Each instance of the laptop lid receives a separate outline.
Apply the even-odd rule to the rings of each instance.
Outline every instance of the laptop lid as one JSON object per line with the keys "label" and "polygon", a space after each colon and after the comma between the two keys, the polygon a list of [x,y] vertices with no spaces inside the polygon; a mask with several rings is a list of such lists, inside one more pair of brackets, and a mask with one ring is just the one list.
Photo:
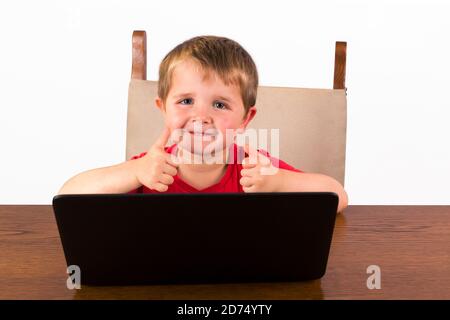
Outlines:
{"label": "laptop lid", "polygon": [[53,207],[68,267],[74,264],[81,269],[81,285],[123,285],[165,283],[193,283],[295,281],[318,279],[325,274],[334,226],[338,201],[337,194],[330,192],[289,192],[279,193],[141,194],[84,194],[58,195],[53,198]]}

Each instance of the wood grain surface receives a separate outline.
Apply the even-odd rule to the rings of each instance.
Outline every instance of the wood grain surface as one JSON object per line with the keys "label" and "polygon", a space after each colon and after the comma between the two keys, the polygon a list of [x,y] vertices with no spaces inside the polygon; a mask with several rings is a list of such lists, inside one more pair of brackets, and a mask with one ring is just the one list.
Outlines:
{"label": "wood grain surface", "polygon": [[[433,299],[450,299],[450,206],[350,206],[338,217],[326,274],[322,279],[308,282],[207,284],[195,285],[164,285],[121,287],[94,287],[82,286],[81,290],[69,290],[66,286],[66,264],[51,205],[0,205],[0,299]],[[381,270],[381,289],[368,290],[366,283],[368,276],[366,270],[369,265],[378,265]]]}

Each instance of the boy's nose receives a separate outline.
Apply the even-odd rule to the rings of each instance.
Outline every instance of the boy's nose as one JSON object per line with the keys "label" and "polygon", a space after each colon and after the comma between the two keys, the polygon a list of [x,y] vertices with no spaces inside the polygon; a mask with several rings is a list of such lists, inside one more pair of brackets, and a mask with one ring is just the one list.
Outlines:
{"label": "boy's nose", "polygon": [[204,124],[208,124],[212,122],[210,117],[199,117],[197,116],[193,118],[192,117],[191,121],[193,124],[198,123],[204,125]]}
{"label": "boy's nose", "polygon": [[208,108],[197,108],[192,115],[192,117],[191,119],[193,123],[198,122],[202,124],[208,124],[212,122],[212,119],[207,109]]}

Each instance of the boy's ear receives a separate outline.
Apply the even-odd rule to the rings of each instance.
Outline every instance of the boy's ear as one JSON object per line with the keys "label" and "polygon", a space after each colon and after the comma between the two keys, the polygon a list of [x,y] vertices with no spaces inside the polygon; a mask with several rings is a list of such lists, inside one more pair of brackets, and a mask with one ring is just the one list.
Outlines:
{"label": "boy's ear", "polygon": [[163,100],[159,97],[156,97],[155,100],[155,104],[158,109],[160,109],[160,111],[164,113],[165,112],[165,108]]}
{"label": "boy's ear", "polygon": [[249,108],[247,113],[243,120],[242,124],[241,124],[240,128],[245,129],[250,122],[254,117],[256,114],[257,110],[255,106],[253,106]]}

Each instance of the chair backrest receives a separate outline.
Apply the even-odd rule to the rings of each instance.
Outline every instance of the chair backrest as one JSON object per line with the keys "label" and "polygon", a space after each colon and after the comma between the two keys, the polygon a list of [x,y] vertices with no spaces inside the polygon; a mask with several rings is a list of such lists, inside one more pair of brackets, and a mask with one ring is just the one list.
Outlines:
{"label": "chair backrest", "polygon": [[[326,174],[334,178],[344,185],[345,173],[346,132],[347,112],[345,78],[345,43],[338,42],[336,46],[335,75],[334,89],[313,89],[258,86],[256,107],[257,111],[255,118],[251,122],[248,128],[263,129],[279,129],[279,158],[302,171]],[[145,80],[146,57],[145,38],[145,32],[139,34],[133,33],[133,72],[131,81],[129,85],[126,150],[126,159],[147,150],[159,135],[163,128],[163,118],[160,111],[155,105],[155,99],[157,95],[157,82]],[[135,66],[143,62],[144,69]],[[138,51],[136,43],[144,47]],[[270,143],[267,151],[271,152]]]}

